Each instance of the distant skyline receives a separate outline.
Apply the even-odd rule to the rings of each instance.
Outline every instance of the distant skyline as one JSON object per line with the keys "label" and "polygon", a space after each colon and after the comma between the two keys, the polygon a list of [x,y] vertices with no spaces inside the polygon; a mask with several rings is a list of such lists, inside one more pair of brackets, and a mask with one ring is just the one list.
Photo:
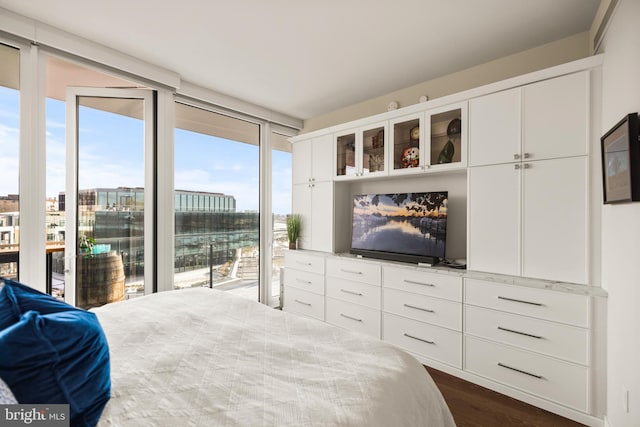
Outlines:
{"label": "distant skyline", "polygon": [[[220,193],[235,196],[238,211],[259,211],[259,147],[251,144],[237,142],[188,131],[175,129],[175,189]],[[144,187],[143,160],[142,124],[140,120],[84,107],[80,107],[79,134],[80,143],[79,156],[79,188]],[[18,91],[0,86],[0,159],[3,165],[3,178],[0,182],[0,195],[18,194],[18,142],[19,136]],[[47,197],[57,197],[60,192],[64,192],[65,173],[65,102],[47,98],[46,107],[47,111],[46,130],[47,157],[46,191]],[[291,212],[291,153],[273,150],[272,155],[273,213],[286,214]]]}

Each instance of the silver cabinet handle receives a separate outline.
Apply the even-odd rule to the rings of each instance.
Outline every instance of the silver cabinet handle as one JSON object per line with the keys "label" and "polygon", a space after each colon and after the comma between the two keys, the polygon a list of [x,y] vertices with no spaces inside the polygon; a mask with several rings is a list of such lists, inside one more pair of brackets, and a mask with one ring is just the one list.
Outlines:
{"label": "silver cabinet handle", "polygon": [[521,168],[521,165],[519,164],[515,164],[514,167],[515,170],[517,170]]}
{"label": "silver cabinet handle", "polygon": [[411,305],[407,304],[403,304],[405,307],[413,309],[420,310],[425,312],[434,313],[434,310],[424,308]]}
{"label": "silver cabinet handle", "polygon": [[295,280],[300,283],[307,284],[312,284],[312,282],[310,281],[305,280],[298,278]]}
{"label": "silver cabinet handle", "polygon": [[348,319],[360,322],[362,322],[362,319],[360,319],[346,315],[342,313],[340,313],[340,317],[341,316]]}
{"label": "silver cabinet handle", "polygon": [[535,374],[519,369],[506,365],[498,361],[497,365],[504,368],[520,373],[539,379],[543,379],[544,377],[540,375]]}
{"label": "silver cabinet handle", "polygon": [[527,159],[531,158],[531,154],[527,152],[525,152],[523,156],[526,160]]}
{"label": "silver cabinet handle", "polygon": [[436,343],[433,341],[431,341],[421,338],[405,333],[403,335],[409,338],[423,342],[429,344],[433,345]]}
{"label": "silver cabinet handle", "polygon": [[362,275],[363,273],[361,271],[349,270],[345,269],[341,269],[341,271],[346,273]]}
{"label": "silver cabinet handle", "polygon": [[406,283],[420,285],[424,286],[435,287],[435,285],[431,283],[420,282],[418,281],[409,280],[405,279],[404,282]]}
{"label": "silver cabinet handle", "polygon": [[524,163],[523,166],[524,169],[528,169],[531,168],[531,164],[527,163]]}
{"label": "silver cabinet handle", "polygon": [[356,292],[348,290],[342,289],[340,289],[341,292],[358,296],[363,296],[363,294],[361,293]]}
{"label": "silver cabinet handle", "polygon": [[313,264],[309,262],[296,261],[296,263],[302,265],[306,266],[310,266]]}
{"label": "silver cabinet handle", "polygon": [[509,301],[511,302],[515,302],[532,305],[537,306],[544,306],[544,304],[540,303],[533,302],[522,300],[505,297],[499,296],[496,298],[503,300]]}
{"label": "silver cabinet handle", "polygon": [[514,160],[519,160],[520,158],[520,154],[514,154],[513,156]]}
{"label": "silver cabinet handle", "polygon": [[536,335],[511,329],[498,326],[497,329],[499,330],[508,332],[525,336],[537,339],[543,339],[543,336]]}
{"label": "silver cabinet handle", "polygon": [[303,305],[308,306],[310,307],[311,305],[310,303],[304,302],[297,299],[294,299],[294,301],[298,303]]}

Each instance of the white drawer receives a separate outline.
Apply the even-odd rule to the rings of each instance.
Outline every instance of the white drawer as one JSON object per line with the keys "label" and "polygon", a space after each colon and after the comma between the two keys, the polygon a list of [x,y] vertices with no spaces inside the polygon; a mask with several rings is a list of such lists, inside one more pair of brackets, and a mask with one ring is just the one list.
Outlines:
{"label": "white drawer", "polygon": [[381,305],[381,288],[378,286],[374,286],[358,282],[332,277],[327,278],[327,296],[338,299],[367,306],[380,311]]}
{"label": "white drawer", "polygon": [[410,318],[460,331],[462,327],[462,304],[458,302],[405,292],[398,289],[384,288],[384,311]]}
{"label": "white drawer", "polygon": [[381,281],[381,269],[380,265],[360,261],[337,258],[327,258],[327,275],[329,276],[362,282],[372,285],[380,285]]}
{"label": "white drawer", "polygon": [[283,310],[289,312],[300,314],[315,318],[324,321],[324,304],[325,306],[324,296],[302,290],[292,287],[285,286]]}
{"label": "white drawer", "polygon": [[583,327],[589,327],[589,300],[587,296],[547,290],[495,283],[474,279],[465,279],[465,303],[543,319],[565,323]]}
{"label": "white drawer", "polygon": [[380,338],[380,310],[367,307],[327,297],[327,307],[326,322],[351,330]]}
{"label": "white drawer", "polygon": [[442,298],[458,301],[462,301],[462,277],[452,276],[425,271],[385,266],[383,269],[383,281],[384,287],[386,287]]}
{"label": "white drawer", "polygon": [[458,332],[388,313],[383,313],[383,337],[384,341],[391,343],[418,355],[444,363],[460,369],[462,368],[462,334]]}
{"label": "white drawer", "polygon": [[324,282],[324,276],[320,274],[312,273],[305,271],[298,270],[290,268],[286,268],[284,274],[284,282],[285,286],[290,286],[322,295],[325,293]]}
{"label": "white drawer", "polygon": [[285,252],[285,268],[295,269],[320,274],[324,274],[325,270],[325,257],[317,255],[310,254],[303,251],[292,250]]}
{"label": "white drawer", "polygon": [[560,358],[585,365],[589,365],[589,331],[586,329],[538,319],[510,314],[489,309],[465,305],[465,333],[482,337],[536,352]]}
{"label": "white drawer", "polygon": [[465,336],[465,370],[535,395],[544,399],[551,400],[583,412],[588,412],[588,396],[589,368],[545,356],[517,349],[470,336]]}

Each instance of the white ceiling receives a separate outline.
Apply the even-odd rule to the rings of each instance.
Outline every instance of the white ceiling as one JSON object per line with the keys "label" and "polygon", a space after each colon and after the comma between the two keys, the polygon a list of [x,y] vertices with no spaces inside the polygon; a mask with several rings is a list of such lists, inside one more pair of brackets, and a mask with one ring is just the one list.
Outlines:
{"label": "white ceiling", "polygon": [[1,7],[123,52],[179,73],[183,80],[301,119],[314,117],[362,101],[590,29],[600,0],[270,0],[27,0],[0,0]]}

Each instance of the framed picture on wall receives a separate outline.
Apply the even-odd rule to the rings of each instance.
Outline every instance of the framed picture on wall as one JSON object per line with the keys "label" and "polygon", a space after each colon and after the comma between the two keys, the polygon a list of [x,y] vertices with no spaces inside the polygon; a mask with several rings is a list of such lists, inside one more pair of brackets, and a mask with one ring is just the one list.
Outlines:
{"label": "framed picture on wall", "polygon": [[605,204],[635,201],[640,201],[640,142],[638,136],[638,113],[631,113],[626,116],[604,135],[601,138],[602,171],[603,175],[603,195]]}

